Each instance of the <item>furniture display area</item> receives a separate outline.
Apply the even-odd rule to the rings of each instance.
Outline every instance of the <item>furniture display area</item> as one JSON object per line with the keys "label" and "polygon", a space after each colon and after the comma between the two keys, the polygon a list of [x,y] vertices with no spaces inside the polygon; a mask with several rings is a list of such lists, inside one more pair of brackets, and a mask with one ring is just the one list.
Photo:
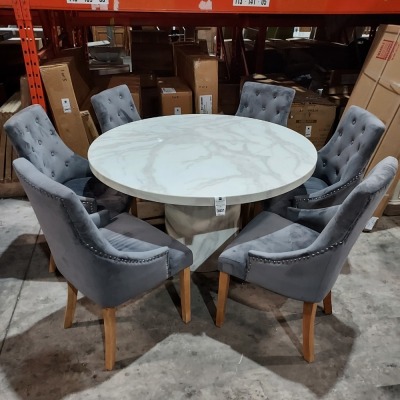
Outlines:
{"label": "furniture display area", "polygon": [[317,153],[313,145],[304,137],[285,127],[256,119],[224,115],[190,115],[166,116],[142,120],[122,125],[103,134],[91,144],[88,154],[90,166],[96,177],[115,189],[139,198],[166,203],[165,212],[167,232],[187,245],[195,253],[192,269],[196,269],[238,230],[241,204],[253,202],[279,195],[296,187],[312,175],[317,158]]}

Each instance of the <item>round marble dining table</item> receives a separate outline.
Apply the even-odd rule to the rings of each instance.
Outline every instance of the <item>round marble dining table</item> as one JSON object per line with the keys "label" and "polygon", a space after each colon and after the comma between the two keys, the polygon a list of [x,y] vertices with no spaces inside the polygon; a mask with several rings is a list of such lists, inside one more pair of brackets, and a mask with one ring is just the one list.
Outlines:
{"label": "round marble dining table", "polygon": [[241,204],[262,200],[282,194],[300,185],[312,175],[317,161],[317,153],[313,144],[305,137],[285,127],[256,119],[216,114],[189,114],[149,118],[119,126],[103,134],[90,145],[88,156],[91,169],[95,176],[109,186],[127,194],[144,199],[164,203],[167,232],[190,247],[195,255],[192,270],[198,269],[218,248],[222,248],[238,229]]}

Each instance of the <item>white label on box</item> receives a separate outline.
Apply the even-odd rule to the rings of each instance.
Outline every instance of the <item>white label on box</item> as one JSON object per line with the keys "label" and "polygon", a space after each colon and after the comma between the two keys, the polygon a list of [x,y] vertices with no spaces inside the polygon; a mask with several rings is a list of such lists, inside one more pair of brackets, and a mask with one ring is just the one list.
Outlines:
{"label": "white label on box", "polygon": [[181,109],[181,107],[174,107],[174,115],[180,115],[182,114]]}
{"label": "white label on box", "polygon": [[109,0],[66,0],[67,4],[83,4],[98,5],[102,5],[109,4]]}
{"label": "white label on box", "polygon": [[305,137],[307,138],[311,137],[312,127],[313,126],[306,126],[305,133]]}
{"label": "white label on box", "polygon": [[176,90],[173,88],[163,88],[161,89],[163,94],[176,93]]}
{"label": "white label on box", "polygon": [[269,7],[270,0],[233,0],[233,6],[246,6],[265,7]]}
{"label": "white label on box", "polygon": [[72,111],[69,98],[62,98],[61,100],[64,113],[71,113]]}
{"label": "white label on box", "polygon": [[199,96],[200,112],[198,113],[203,114],[212,114],[212,95],[202,95],[204,96]]}
{"label": "white label on box", "polygon": [[226,207],[226,198],[224,197],[215,197],[215,206],[216,216],[221,216],[225,215]]}

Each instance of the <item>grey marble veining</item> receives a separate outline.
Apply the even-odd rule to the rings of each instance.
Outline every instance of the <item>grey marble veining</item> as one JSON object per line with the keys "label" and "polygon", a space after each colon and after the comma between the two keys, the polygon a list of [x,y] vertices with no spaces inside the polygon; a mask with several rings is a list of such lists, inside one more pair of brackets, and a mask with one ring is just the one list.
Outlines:
{"label": "grey marble veining", "polygon": [[257,201],[289,191],[303,182],[313,173],[317,157],[316,150],[310,141],[301,135],[282,126],[254,119],[224,115],[203,115],[193,114],[152,118],[134,122],[113,129],[102,135],[91,144],[88,153],[89,162],[93,172],[101,180],[113,188],[140,198],[172,204],[183,205],[214,206],[215,197],[225,197],[228,205]]}

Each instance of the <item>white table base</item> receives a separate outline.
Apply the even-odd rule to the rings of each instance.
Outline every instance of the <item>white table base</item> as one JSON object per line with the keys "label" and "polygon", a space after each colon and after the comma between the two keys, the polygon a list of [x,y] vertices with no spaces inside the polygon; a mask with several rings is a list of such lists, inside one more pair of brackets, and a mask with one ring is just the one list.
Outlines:
{"label": "white table base", "polygon": [[199,269],[204,270],[215,270],[217,267],[216,262],[220,253],[228,243],[232,240],[233,235],[238,231],[241,205],[227,206],[225,216],[215,216],[215,207],[199,206],[186,206],[165,204],[165,222],[167,233],[184,244],[192,250],[194,259],[191,268],[192,271]]}

